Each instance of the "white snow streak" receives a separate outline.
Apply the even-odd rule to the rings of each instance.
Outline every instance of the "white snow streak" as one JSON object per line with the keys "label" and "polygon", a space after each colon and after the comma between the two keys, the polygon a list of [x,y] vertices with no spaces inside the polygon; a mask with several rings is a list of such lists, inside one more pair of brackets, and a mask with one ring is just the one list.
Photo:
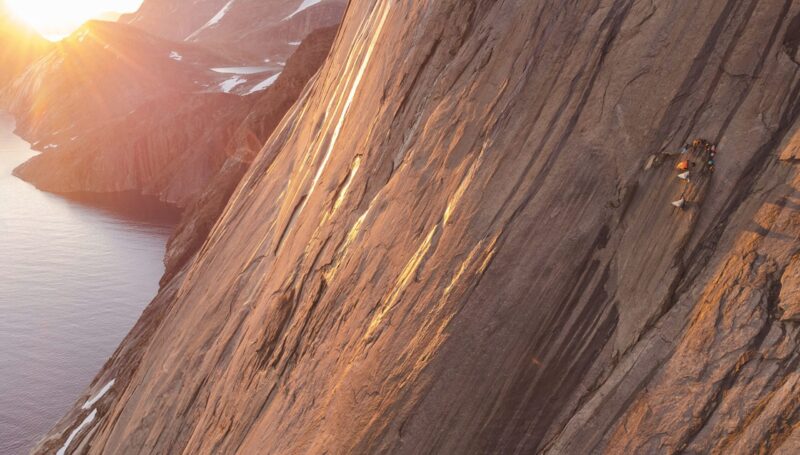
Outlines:
{"label": "white snow streak", "polygon": [[113,379],[108,383],[93,397],[88,400],[82,407],[83,410],[87,410],[91,408],[96,403],[112,388],[115,383],[115,379]]}
{"label": "white snow streak", "polygon": [[235,0],[230,0],[222,9],[205,24],[190,35],[184,40],[188,41],[191,40],[201,33],[201,32],[218,24],[221,20],[228,12],[232,6]]}
{"label": "white snow streak", "polygon": [[321,0],[304,0],[297,10],[282,20],[285,21],[293,17],[306,9],[307,9],[321,2]]}
{"label": "white snow streak", "polygon": [[281,73],[279,72],[267,79],[258,84],[251,89],[248,93],[249,94],[264,90],[273,85],[280,75]]}
{"label": "white snow streak", "polygon": [[383,12],[373,33],[365,54],[356,75],[335,126],[325,154],[314,177],[308,190],[307,195],[303,201],[297,212],[298,215],[302,213],[328,164],[332,152],[337,142],[346,118],[370,61],[376,44],[381,35],[384,26],[387,19],[388,14],[391,9],[391,3],[386,3]]}
{"label": "white snow streak", "polygon": [[171,52],[169,57],[174,60],[179,61],[183,60],[183,56],[179,53],[176,51],[171,51]]}
{"label": "white snow streak", "polygon": [[63,446],[58,450],[56,455],[65,455],[67,450],[69,446],[77,435],[86,427],[92,424],[97,416],[97,411],[95,408],[84,420],[78,427],[74,429],[68,438]]}
{"label": "white snow streak", "polygon": [[248,81],[244,78],[238,75],[233,77],[222,82],[219,87],[222,91],[226,93],[230,93],[234,88]]}

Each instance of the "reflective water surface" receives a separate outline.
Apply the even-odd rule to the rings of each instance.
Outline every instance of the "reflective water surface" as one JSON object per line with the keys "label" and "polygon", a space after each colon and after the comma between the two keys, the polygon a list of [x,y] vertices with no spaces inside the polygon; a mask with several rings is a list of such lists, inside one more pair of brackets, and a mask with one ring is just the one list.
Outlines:
{"label": "reflective water surface", "polygon": [[11,175],[12,169],[33,155],[25,142],[13,135],[13,119],[0,112],[0,455],[26,454],[35,443],[74,403],[156,293],[158,281],[163,271],[162,259],[165,243],[176,220],[176,212],[156,203],[132,196],[66,198],[42,192]]}

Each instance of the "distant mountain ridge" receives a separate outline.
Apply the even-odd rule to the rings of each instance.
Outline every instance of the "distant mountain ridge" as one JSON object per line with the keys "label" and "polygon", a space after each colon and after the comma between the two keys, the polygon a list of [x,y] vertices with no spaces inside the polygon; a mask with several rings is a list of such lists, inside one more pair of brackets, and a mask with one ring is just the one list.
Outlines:
{"label": "distant mountain ridge", "polygon": [[147,102],[168,94],[197,92],[211,85],[222,77],[211,72],[210,67],[227,65],[228,60],[191,44],[175,43],[150,35],[136,28],[122,24],[92,20],[65,39],[49,47],[49,51],[28,67],[6,87],[4,96],[11,112],[16,115],[20,134],[31,142],[53,142],[60,134],[90,130],[98,122],[125,115]]}
{"label": "distant mountain ridge", "polygon": [[[249,61],[262,66],[248,67],[237,51],[240,43],[207,46],[200,42],[174,41],[151,34],[133,25],[91,20],[30,66],[10,84],[2,97],[17,119],[18,133],[33,144],[34,149],[44,152],[18,168],[14,173],[44,190],[63,194],[89,192],[107,193],[133,191],[155,196],[163,201],[183,207],[199,196],[226,159],[228,143],[243,120],[247,118],[261,93],[280,80],[280,73],[286,69],[284,60],[301,46],[298,42],[285,49],[283,37],[244,38],[268,50],[272,42],[279,42],[277,54],[266,51],[276,62]],[[313,75],[320,62],[309,63]],[[280,116],[290,106],[281,104]],[[255,16],[250,16],[250,22],[262,23]],[[279,6],[294,7],[279,0]],[[169,3],[174,7],[187,2]]]}
{"label": "distant mountain ridge", "polygon": [[138,12],[121,17],[121,21],[131,24],[156,35],[173,40],[199,43],[209,47],[233,49],[232,43],[237,43],[238,53],[243,57],[261,60],[268,58],[284,61],[291,54],[302,39],[314,30],[338,24],[346,6],[346,0],[179,0],[145,0]]}

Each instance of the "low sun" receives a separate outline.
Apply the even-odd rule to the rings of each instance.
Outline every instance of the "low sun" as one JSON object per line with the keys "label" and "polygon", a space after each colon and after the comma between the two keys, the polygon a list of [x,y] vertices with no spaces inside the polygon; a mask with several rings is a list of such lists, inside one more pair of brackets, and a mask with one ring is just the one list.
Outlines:
{"label": "low sun", "polygon": [[45,37],[52,40],[58,40],[68,35],[88,20],[99,18],[108,18],[119,14],[136,11],[144,0],[5,0],[5,3],[14,15],[32,27]]}

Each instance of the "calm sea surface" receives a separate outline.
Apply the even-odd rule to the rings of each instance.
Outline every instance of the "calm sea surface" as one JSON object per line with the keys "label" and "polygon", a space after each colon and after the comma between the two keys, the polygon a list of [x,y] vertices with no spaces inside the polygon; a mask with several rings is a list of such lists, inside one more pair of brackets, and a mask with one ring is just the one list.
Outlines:
{"label": "calm sea surface", "polygon": [[33,155],[25,142],[13,135],[13,119],[0,112],[0,455],[26,454],[35,443],[72,405],[135,322],[143,309],[156,293],[158,280],[163,272],[162,258],[166,241],[176,220],[175,212],[157,204],[134,197],[116,197],[112,200],[70,200],[40,191],[11,175],[12,169]]}

